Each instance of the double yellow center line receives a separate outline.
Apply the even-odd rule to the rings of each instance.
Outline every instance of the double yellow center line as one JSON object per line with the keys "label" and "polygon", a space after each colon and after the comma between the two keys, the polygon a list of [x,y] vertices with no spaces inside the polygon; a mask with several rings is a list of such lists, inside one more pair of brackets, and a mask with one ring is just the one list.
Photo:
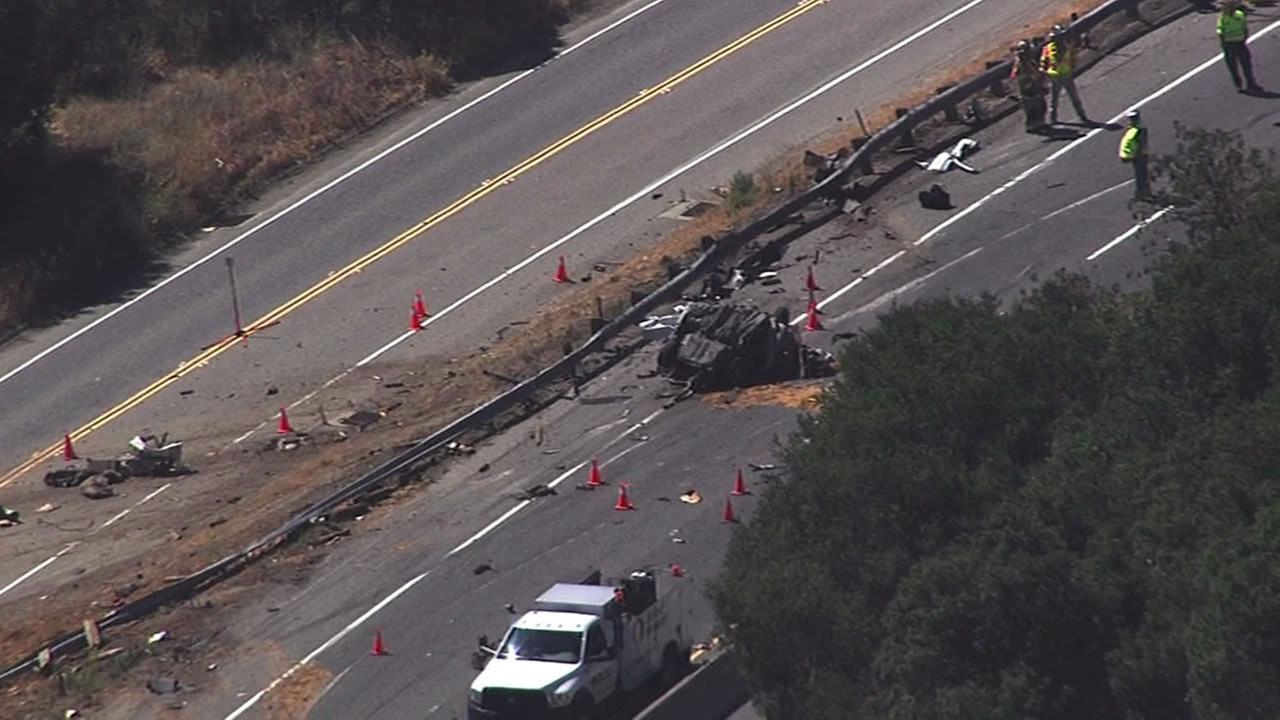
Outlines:
{"label": "double yellow center line", "polygon": [[[279,321],[308,302],[472,205],[594,133],[670,91],[728,57],[831,0],[802,0],[795,7],[749,32],[583,126],[476,188],[425,219],[412,226],[384,244],[352,262],[246,326],[245,331],[250,333]],[[188,375],[206,366],[214,359],[236,345],[239,339],[233,336],[211,346],[180,364],[176,370],[160,378],[70,434],[72,440],[78,440],[101,428]],[[0,477],[0,487],[6,486],[33,468],[58,454],[62,445],[58,442],[35,454],[28,460]]]}

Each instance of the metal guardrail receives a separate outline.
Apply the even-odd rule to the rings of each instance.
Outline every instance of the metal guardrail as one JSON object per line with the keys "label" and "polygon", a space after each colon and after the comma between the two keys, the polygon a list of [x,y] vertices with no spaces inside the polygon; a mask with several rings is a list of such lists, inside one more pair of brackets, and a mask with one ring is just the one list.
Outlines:
{"label": "metal guardrail", "polygon": [[[690,284],[696,277],[754,238],[787,223],[794,214],[815,201],[834,194],[854,172],[928,118],[953,108],[1008,76],[1012,65],[1006,60],[974,78],[938,94],[871,135],[830,176],[741,229],[718,239],[690,266],[597,331],[584,344],[560,360],[427,437],[356,480],[306,508],[272,532],[242,550],[108,613],[97,622],[101,631],[139,620],[163,606],[187,599],[235,573],[351,499],[359,497],[399,474],[411,472],[462,434],[478,428],[529,399],[536,392],[557,381],[571,377],[577,365]],[[1086,31],[1119,11],[1135,12],[1139,0],[1110,0],[1077,20],[1071,28]],[[65,634],[45,646],[52,660],[87,648],[83,632]],[[0,671],[0,683],[39,666],[39,653]]]}

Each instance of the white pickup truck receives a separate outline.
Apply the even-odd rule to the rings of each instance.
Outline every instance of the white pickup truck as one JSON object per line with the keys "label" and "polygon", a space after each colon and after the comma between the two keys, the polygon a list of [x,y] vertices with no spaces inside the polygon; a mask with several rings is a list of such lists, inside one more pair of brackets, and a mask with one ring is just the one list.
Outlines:
{"label": "white pickup truck", "polygon": [[468,720],[534,720],[549,719],[584,720],[591,717],[598,706],[621,692],[635,690],[662,672],[665,681],[672,684],[687,671],[691,646],[687,581],[671,576],[660,598],[654,573],[638,570],[615,586],[557,583],[537,598],[533,608],[509,627],[497,649],[481,643],[483,672],[472,682],[468,699]]}

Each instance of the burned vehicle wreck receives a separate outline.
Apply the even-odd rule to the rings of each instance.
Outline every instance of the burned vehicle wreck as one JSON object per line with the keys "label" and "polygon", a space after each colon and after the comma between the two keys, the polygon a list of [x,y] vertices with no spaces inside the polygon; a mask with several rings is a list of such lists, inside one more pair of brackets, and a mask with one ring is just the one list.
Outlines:
{"label": "burned vehicle wreck", "polygon": [[835,357],[822,349],[805,346],[789,323],[790,315],[785,307],[771,315],[747,302],[692,302],[677,308],[675,315],[650,318],[646,328],[659,331],[666,339],[657,356],[658,372],[674,381],[686,382],[693,392],[706,392],[799,379],[829,376],[835,373]]}

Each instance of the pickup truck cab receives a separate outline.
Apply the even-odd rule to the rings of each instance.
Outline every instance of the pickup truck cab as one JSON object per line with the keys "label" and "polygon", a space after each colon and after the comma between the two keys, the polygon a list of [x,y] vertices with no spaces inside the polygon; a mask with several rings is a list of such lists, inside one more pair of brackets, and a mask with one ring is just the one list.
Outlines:
{"label": "pickup truck cab", "polygon": [[619,693],[636,689],[663,672],[673,680],[686,670],[691,642],[687,630],[687,605],[683,584],[677,579],[665,595],[658,599],[656,577],[644,571],[632,573],[617,587],[558,583],[538,597],[533,608],[513,623],[469,690],[468,720],[539,720],[543,718],[585,719],[591,717],[597,706]]}

